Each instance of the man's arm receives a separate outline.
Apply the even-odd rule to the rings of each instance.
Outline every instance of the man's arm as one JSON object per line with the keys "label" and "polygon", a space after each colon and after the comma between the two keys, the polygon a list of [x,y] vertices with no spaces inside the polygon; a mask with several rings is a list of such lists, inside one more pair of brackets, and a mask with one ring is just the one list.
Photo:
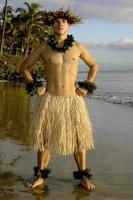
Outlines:
{"label": "man's arm", "polygon": [[35,64],[37,60],[38,61],[41,57],[41,53],[43,49],[44,51],[45,47],[45,43],[44,45],[42,45],[39,47],[31,54],[25,59],[23,61],[20,66],[19,70],[20,72],[24,77],[27,83],[28,82],[33,82],[33,78],[30,72],[29,73],[29,68]]}
{"label": "man's arm", "polygon": [[97,73],[99,67],[94,59],[88,51],[84,46],[80,44],[80,49],[81,51],[80,58],[86,63],[90,70],[89,69],[88,75],[86,81],[87,82],[93,82],[94,79]]}

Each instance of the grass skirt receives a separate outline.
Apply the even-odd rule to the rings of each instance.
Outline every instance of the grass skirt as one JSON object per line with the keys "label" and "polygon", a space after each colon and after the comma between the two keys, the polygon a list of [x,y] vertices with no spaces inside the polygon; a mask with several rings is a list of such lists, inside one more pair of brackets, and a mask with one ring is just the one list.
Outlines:
{"label": "grass skirt", "polygon": [[47,92],[44,95],[36,97],[38,98],[36,102],[35,109],[29,131],[29,137],[28,142],[31,147],[36,150],[43,151],[47,149],[51,152],[58,154],[65,155],[72,155],[76,151],[83,149],[87,150],[90,149],[94,149],[94,145],[92,131],[92,127],[89,119],[89,115],[84,101],[82,96],[78,96],[77,94],[73,94],[69,96],[58,96],[51,94]]}

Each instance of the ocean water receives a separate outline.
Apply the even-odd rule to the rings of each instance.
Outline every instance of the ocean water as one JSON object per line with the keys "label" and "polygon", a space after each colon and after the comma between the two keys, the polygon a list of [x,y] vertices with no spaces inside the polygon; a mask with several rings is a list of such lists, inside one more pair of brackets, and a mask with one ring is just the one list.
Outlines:
{"label": "ocean water", "polygon": [[[111,70],[99,71],[95,80],[96,86],[97,84],[97,89],[92,97],[100,100],[104,100],[104,101],[117,104],[126,105],[133,107],[133,69],[127,69],[129,70],[124,69],[122,70]],[[87,75],[87,71],[79,71],[78,78],[79,80],[83,80],[86,79]]]}

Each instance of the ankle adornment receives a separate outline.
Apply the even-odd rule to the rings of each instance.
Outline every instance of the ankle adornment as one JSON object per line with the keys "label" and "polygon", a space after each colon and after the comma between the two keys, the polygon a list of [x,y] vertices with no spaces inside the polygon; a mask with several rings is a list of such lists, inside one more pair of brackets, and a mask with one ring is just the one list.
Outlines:
{"label": "ankle adornment", "polygon": [[86,168],[85,170],[81,170],[75,171],[73,173],[73,177],[76,179],[83,179],[84,177],[88,177],[86,178],[91,179],[93,175],[90,173],[90,169]]}
{"label": "ankle adornment", "polygon": [[43,170],[39,169],[39,167],[37,166],[35,167],[34,168],[34,176],[37,176],[39,178],[45,178],[43,179],[48,178],[48,176],[51,171],[51,169],[46,168]]}

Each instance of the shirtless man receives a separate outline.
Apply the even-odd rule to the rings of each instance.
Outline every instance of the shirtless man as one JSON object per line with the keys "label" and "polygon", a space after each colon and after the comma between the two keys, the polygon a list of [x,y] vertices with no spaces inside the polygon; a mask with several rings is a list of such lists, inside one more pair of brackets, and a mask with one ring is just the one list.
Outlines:
{"label": "shirtless man", "polygon": [[[27,83],[34,81],[31,74],[28,69],[37,61],[41,58],[44,64],[44,72],[47,80],[47,84],[45,90],[45,92],[57,96],[61,96],[65,97],[70,96],[76,93],[76,95],[81,97],[87,94],[87,90],[78,86],[76,89],[75,82],[77,77],[78,67],[78,62],[79,58],[83,60],[89,68],[88,76],[87,77],[86,82],[93,82],[96,75],[98,69],[98,65],[94,59],[83,45],[79,41],[74,40],[73,45],[69,49],[62,53],[55,50],[51,48],[51,47],[47,42],[38,47],[36,50],[23,61],[20,67],[20,71],[23,75]],[[68,29],[72,23],[69,23],[68,19],[64,18],[58,18],[60,17],[54,19],[53,24],[54,36],[58,42],[58,45],[61,46],[64,44],[64,41],[67,37]],[[38,157],[38,168],[41,170],[46,169],[50,158],[50,150],[45,149],[43,151],[38,149],[37,159]],[[75,151],[73,155],[77,165],[78,170],[86,170],[86,149],[79,149],[79,151]],[[80,183],[83,187],[89,191],[95,189],[95,185],[86,177],[82,178],[84,179],[80,179]],[[33,188],[44,183],[45,185],[45,179],[39,176],[27,185]],[[38,87],[38,94],[44,93],[44,87]]]}

